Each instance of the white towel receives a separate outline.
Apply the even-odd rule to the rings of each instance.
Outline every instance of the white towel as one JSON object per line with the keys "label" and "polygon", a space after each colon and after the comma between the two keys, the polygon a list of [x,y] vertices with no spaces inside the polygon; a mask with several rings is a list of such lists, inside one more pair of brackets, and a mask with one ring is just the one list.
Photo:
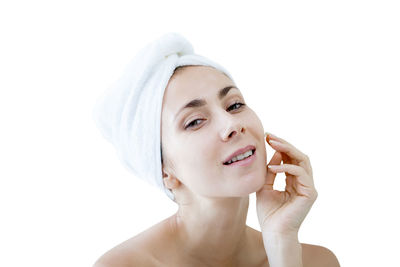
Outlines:
{"label": "white towel", "polygon": [[162,175],[160,137],[162,101],[165,88],[176,67],[187,65],[201,65],[214,67],[224,73],[233,80],[230,74],[220,65],[202,56],[195,54],[192,45],[181,35],[175,32],[170,32],[151,42],[141,49],[127,66],[122,76],[97,99],[93,112],[93,119],[105,138],[114,145],[118,156],[124,166],[136,176],[161,189],[171,199],[175,201],[173,193],[164,186]]}

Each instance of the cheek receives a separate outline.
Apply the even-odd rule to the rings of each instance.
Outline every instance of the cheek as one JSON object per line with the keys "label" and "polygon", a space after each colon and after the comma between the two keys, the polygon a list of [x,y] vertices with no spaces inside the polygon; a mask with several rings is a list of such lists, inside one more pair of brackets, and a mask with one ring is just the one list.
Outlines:
{"label": "cheek", "polygon": [[212,153],[214,153],[212,146],[207,145],[204,141],[201,146],[191,146],[189,151],[186,153],[184,153],[184,156],[180,157],[181,162],[186,166],[186,169],[191,170],[189,171],[205,174],[215,170],[216,162],[216,156]]}
{"label": "cheek", "polygon": [[264,133],[265,131],[261,121],[257,115],[252,109],[248,118],[247,123],[246,125],[251,132],[251,136],[255,138],[259,149],[258,150],[258,157],[261,165],[259,167],[264,168],[267,156],[266,146],[266,142],[264,138]]}
{"label": "cheek", "polygon": [[208,138],[202,138],[201,145],[194,146],[192,141],[191,145],[187,145],[184,153],[181,153],[177,159],[177,164],[179,165],[180,173],[182,176],[185,182],[199,189],[209,184],[210,180],[215,179],[219,172],[218,167],[218,157],[221,157],[215,154],[215,145],[213,146],[205,141],[210,139]]}
{"label": "cheek", "polygon": [[262,123],[260,119],[255,112],[251,109],[250,110],[250,115],[248,119],[249,119],[249,125],[255,129],[260,132],[264,135],[264,131]]}

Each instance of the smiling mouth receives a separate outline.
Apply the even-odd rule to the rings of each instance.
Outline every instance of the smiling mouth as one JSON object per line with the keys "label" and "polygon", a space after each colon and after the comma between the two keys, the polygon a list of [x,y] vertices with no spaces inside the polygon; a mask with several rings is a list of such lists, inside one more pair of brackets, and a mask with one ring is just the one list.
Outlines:
{"label": "smiling mouth", "polygon": [[227,163],[229,162],[222,163],[225,165],[231,165],[239,162],[248,160],[252,158],[253,156],[254,158],[255,152],[256,149],[252,149],[251,152],[252,150],[252,155],[249,156],[240,160],[237,160],[233,162]]}

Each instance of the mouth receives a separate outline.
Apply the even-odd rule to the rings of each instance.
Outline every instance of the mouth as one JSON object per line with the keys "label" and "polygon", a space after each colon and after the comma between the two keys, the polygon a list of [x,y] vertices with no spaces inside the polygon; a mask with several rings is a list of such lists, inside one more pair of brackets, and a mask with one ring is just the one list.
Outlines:
{"label": "mouth", "polygon": [[255,160],[256,154],[256,149],[254,148],[250,150],[249,150],[246,152],[237,156],[238,157],[233,157],[229,160],[223,163],[224,165],[229,166],[246,166],[250,164]]}

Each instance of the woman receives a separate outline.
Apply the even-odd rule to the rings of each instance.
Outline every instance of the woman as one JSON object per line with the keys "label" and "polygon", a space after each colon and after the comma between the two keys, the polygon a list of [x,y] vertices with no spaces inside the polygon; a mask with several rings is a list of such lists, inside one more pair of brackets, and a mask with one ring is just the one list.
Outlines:
{"label": "woman", "polygon": [[[308,157],[284,139],[270,135],[265,136],[263,127],[258,117],[246,103],[240,91],[228,75],[211,66],[188,65],[175,68],[165,89],[162,100],[161,123],[162,175],[164,186],[173,193],[175,202],[180,206],[177,213],[108,251],[95,263],[94,267],[107,266],[320,266],[340,266],[332,252],[324,247],[299,243],[298,232],[300,226],[317,197],[317,192],[314,187],[311,165]],[[249,203],[249,194],[257,192],[257,212],[261,232],[246,226],[246,220]],[[273,190],[274,179],[278,172],[286,172],[286,188],[284,192]],[[267,166],[265,140],[276,151]]]}

